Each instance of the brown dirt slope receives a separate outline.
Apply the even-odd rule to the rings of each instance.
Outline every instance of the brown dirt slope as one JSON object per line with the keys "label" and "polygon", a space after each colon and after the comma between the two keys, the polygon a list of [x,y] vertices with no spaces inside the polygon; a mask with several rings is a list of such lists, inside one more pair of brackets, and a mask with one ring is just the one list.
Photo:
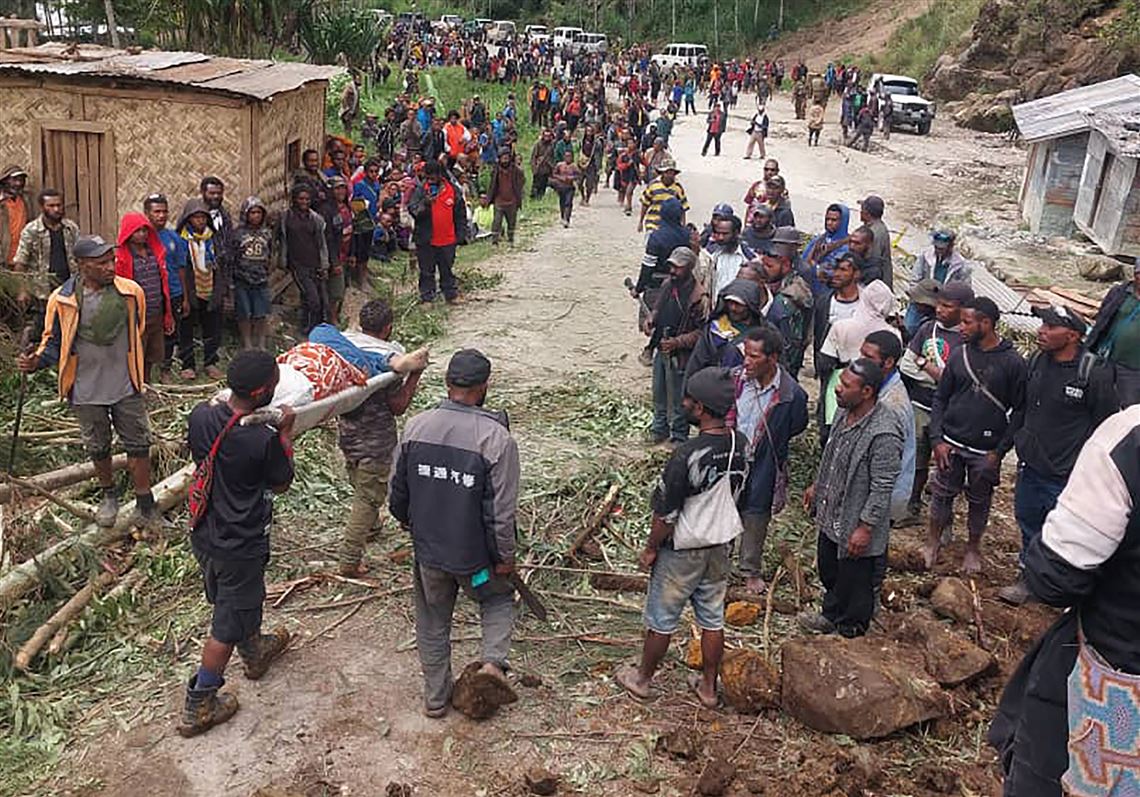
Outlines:
{"label": "brown dirt slope", "polygon": [[882,50],[895,30],[904,23],[923,14],[932,0],[872,0],[865,8],[844,18],[835,18],[794,31],[763,51],[764,57],[777,57],[787,59],[803,59],[811,68],[822,70],[829,61],[835,61],[859,59]]}

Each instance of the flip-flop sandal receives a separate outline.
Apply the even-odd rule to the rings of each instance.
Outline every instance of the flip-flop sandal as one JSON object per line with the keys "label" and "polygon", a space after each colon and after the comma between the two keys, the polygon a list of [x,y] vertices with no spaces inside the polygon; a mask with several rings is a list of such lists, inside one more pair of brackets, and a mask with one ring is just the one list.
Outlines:
{"label": "flip-flop sandal", "polygon": [[647,691],[644,695],[637,692],[631,682],[637,676],[637,668],[631,665],[627,665],[617,670],[615,674],[615,679],[629,695],[640,701],[647,701],[651,696]]}
{"label": "flip-flop sandal", "polygon": [[710,705],[700,694],[698,690],[701,682],[701,676],[697,674],[692,674],[687,677],[687,682],[689,687],[704,708],[713,709],[720,708],[721,704],[719,694],[714,700],[713,704]]}

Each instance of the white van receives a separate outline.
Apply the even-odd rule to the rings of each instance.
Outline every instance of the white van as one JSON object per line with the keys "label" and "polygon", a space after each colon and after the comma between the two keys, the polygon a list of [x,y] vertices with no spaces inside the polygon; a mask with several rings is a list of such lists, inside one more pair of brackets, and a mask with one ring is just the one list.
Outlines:
{"label": "white van", "polygon": [[704,44],[673,43],[666,46],[662,52],[653,55],[651,60],[660,67],[667,68],[675,66],[694,67],[704,58],[708,56],[708,49]]}
{"label": "white van", "polygon": [[595,54],[597,53],[606,54],[608,50],[608,41],[605,34],[595,33],[580,33],[575,38],[572,49],[575,54],[583,53],[590,54]]}
{"label": "white van", "polygon": [[576,35],[583,33],[583,29],[578,27],[557,27],[553,30],[552,39],[553,45],[558,48],[562,48],[573,43],[575,39]]}
{"label": "white van", "polygon": [[500,20],[494,22],[488,31],[487,36],[488,43],[506,43],[512,41],[516,34],[516,26],[513,21],[505,20]]}
{"label": "white van", "polygon": [[550,35],[548,29],[545,25],[527,25],[524,30],[524,39],[529,43],[540,43],[550,40]]}

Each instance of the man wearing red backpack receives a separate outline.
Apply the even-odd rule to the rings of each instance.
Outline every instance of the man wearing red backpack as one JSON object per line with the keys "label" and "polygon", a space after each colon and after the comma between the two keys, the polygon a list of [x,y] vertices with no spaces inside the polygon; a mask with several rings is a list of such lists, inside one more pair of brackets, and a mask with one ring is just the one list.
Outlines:
{"label": "man wearing red backpack", "polygon": [[198,470],[191,491],[192,548],[202,570],[207,600],[214,606],[210,633],[203,647],[201,665],[188,682],[185,704],[176,729],[185,737],[196,735],[231,718],[239,707],[235,695],[217,693],[225,681],[223,675],[235,646],[242,658],[247,679],[258,680],[289,643],[291,634],[280,626],[267,635],[261,632],[272,506],[265,492],[283,493],[293,481],[292,442],[294,413],[285,406],[276,428],[263,424],[240,425],[239,418],[269,404],[280,376],[273,355],[259,350],[245,350],[236,355],[226,370],[231,395],[227,403],[201,403],[191,412],[187,439]]}

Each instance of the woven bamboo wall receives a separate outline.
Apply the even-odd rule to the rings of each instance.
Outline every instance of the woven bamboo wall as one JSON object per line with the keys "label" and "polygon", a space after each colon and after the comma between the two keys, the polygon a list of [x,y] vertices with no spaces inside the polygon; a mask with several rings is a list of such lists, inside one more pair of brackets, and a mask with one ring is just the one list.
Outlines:
{"label": "woven bamboo wall", "polygon": [[256,182],[260,198],[270,206],[281,207],[285,206],[288,175],[285,168],[286,151],[289,141],[300,137],[302,151],[309,148],[322,149],[324,137],[325,99],[326,84],[320,82],[274,97],[271,101],[261,103],[254,109],[258,151],[258,172]]}
{"label": "woven bamboo wall", "polygon": [[242,199],[243,170],[249,170],[249,144],[243,141],[242,117],[249,112],[243,108],[230,108],[173,100],[88,95],[83,98],[86,121],[113,124],[117,167],[118,203],[119,214],[141,210],[142,199],[148,194],[159,190],[170,198],[172,216],[176,216],[185,200],[199,195],[199,181],[205,175],[219,176],[227,186],[227,205],[234,212]]}
{"label": "woven bamboo wall", "polygon": [[[3,120],[0,124],[0,169],[9,164],[17,164],[30,171],[33,158],[33,121],[47,119],[62,120],[73,119],[74,97],[66,92],[34,88],[24,88],[0,86],[0,107],[3,111]],[[32,182],[37,191],[40,186],[34,175]]]}

